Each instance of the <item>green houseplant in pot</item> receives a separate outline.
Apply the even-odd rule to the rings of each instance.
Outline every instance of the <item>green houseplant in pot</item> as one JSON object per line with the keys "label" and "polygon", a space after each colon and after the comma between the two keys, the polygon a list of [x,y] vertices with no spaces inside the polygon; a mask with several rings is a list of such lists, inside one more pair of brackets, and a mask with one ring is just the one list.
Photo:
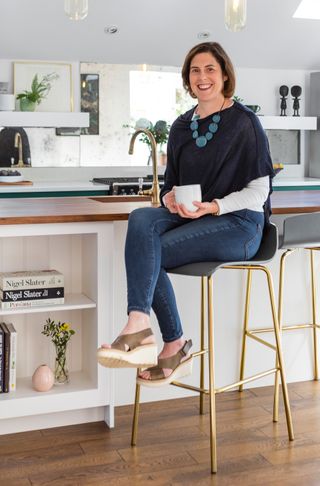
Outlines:
{"label": "green houseplant in pot", "polygon": [[[160,157],[166,158],[166,154],[163,149],[163,145],[167,143],[169,135],[170,126],[167,122],[163,120],[159,120],[154,124],[146,118],[141,118],[133,125],[126,124],[122,127],[129,128],[136,130],[140,128],[149,130],[152,134],[154,136],[159,153]],[[149,137],[142,133],[140,139],[144,143],[148,146],[150,152],[147,165],[150,165],[151,161],[151,143]],[[160,164],[163,165],[161,161],[160,159]]]}
{"label": "green houseplant in pot", "polygon": [[42,100],[46,98],[51,88],[52,82],[58,79],[59,75],[55,73],[51,73],[46,75],[39,79],[38,74],[34,75],[31,85],[31,90],[26,90],[18,94],[16,99],[20,101],[20,111],[34,111],[37,104],[40,104]]}

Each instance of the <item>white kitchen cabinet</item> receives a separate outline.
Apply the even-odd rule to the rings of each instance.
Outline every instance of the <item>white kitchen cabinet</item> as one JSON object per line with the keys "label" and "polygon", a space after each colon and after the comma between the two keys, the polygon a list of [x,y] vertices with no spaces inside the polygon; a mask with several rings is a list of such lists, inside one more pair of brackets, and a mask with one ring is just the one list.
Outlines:
{"label": "white kitchen cabinet", "polygon": [[[75,413],[84,412],[79,421],[95,421],[95,411],[103,409],[105,421],[113,427],[113,372],[101,367],[96,360],[96,350],[100,343],[110,341],[113,322],[113,222],[87,222],[79,223],[0,225],[0,262],[2,271],[35,270],[53,268],[62,272],[65,277],[65,303],[60,305],[0,311],[2,322],[13,322],[18,334],[17,373],[17,391],[0,394],[0,434],[15,432],[64,424],[63,420],[55,419],[68,412]],[[49,338],[41,334],[45,320],[49,317],[54,320],[69,322],[76,332],[68,344],[68,365],[70,372],[70,383],[56,386],[44,393],[33,391],[31,379],[33,372],[39,364],[48,363],[53,369],[54,361],[54,347]],[[73,423],[69,418],[66,423]]]}

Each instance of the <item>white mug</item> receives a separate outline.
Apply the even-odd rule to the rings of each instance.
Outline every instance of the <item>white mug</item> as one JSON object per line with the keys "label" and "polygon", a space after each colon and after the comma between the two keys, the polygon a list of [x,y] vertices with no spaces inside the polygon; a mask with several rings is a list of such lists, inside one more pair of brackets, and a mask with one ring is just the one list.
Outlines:
{"label": "white mug", "polygon": [[189,212],[194,212],[198,209],[194,204],[193,206],[193,201],[202,202],[201,185],[199,184],[195,184],[193,185],[188,185],[176,186],[174,190],[175,195],[175,199],[178,204],[183,204]]}

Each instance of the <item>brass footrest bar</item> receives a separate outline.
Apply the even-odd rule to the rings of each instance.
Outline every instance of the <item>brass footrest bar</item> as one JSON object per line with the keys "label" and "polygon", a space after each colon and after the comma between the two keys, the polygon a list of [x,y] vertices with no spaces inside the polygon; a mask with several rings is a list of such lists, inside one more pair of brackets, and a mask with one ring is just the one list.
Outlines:
{"label": "brass footrest bar", "polygon": [[205,350],[202,350],[192,353],[191,354],[192,357],[197,357],[202,355],[207,354],[208,350],[207,349],[203,349]]}
{"label": "brass footrest bar", "polygon": [[[263,372],[256,374],[232,384],[214,390],[214,393],[221,393],[232,389],[239,386],[261,378],[277,372],[280,368],[274,368]],[[171,385],[197,392],[208,394],[209,390],[186,384],[178,382],[172,381]]]}
{"label": "brass footrest bar", "polygon": [[275,368],[259,373],[249,377],[227,386],[215,389],[215,393],[221,393],[226,391],[231,390],[231,389],[255,380],[275,373],[280,369],[278,368]]}
{"label": "brass footrest bar", "polygon": [[[295,324],[297,325],[281,326],[281,330],[285,331],[286,330],[294,330],[298,329],[311,328],[315,327],[320,328],[320,325],[318,324]],[[255,334],[261,333],[274,332],[274,329],[270,327],[271,328],[263,328],[248,330],[248,333]]]}
{"label": "brass footrest bar", "polygon": [[202,388],[186,384],[178,382],[173,381],[169,384],[175,386],[182,388],[187,389],[191,391],[195,391],[199,393],[203,393],[208,394],[210,390]]}
{"label": "brass footrest bar", "polygon": [[246,334],[247,336],[264,345],[270,348],[275,351],[276,351],[276,346],[271,344],[264,340],[252,334],[251,331],[247,331]]}

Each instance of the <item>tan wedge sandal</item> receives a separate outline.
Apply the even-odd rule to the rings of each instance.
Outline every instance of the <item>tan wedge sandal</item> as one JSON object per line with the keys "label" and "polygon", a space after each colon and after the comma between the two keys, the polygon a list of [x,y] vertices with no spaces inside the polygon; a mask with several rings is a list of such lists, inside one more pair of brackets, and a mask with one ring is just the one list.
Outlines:
{"label": "tan wedge sandal", "polygon": [[[157,387],[166,385],[178,379],[189,375],[192,373],[193,361],[193,357],[189,355],[188,359],[184,359],[187,355],[192,345],[192,340],[188,340],[180,350],[174,355],[168,358],[159,358],[157,366],[149,368],[145,371],[150,371],[150,379],[144,379],[140,377],[137,378],[136,382],[140,385],[151,387]],[[166,378],[162,369],[173,369],[172,373]]]}
{"label": "tan wedge sandal", "polygon": [[97,357],[98,361],[102,366],[110,368],[144,368],[153,365],[157,363],[157,344],[140,344],[146,338],[153,335],[153,331],[149,328],[138,332],[130,334],[124,334],[117,337],[115,341],[111,344],[111,348],[104,348],[102,347],[97,350]]}

